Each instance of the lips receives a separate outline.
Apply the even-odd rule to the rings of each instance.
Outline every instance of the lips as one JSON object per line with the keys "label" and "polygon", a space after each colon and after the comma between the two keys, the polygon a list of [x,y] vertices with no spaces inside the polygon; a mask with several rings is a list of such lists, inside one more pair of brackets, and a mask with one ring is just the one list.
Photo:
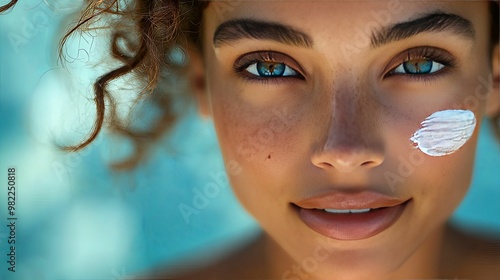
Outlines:
{"label": "lips", "polygon": [[335,192],[309,198],[305,199],[293,204],[298,213],[301,220],[309,227],[313,230],[323,235],[334,239],[343,240],[357,240],[369,238],[380,233],[395,223],[400,217],[410,200],[405,200],[370,191],[364,191],[360,192]]}

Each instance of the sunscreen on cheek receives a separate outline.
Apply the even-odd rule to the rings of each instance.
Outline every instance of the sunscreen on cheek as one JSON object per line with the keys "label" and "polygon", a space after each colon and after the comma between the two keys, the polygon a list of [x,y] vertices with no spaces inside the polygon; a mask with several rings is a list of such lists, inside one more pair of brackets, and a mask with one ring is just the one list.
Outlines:
{"label": "sunscreen on cheek", "polygon": [[476,119],[474,113],[468,110],[443,110],[432,114],[421,123],[421,128],[414,133],[410,139],[414,143],[415,147],[419,149],[424,153],[430,156],[444,156],[455,152],[467,142],[473,134],[476,124]]}

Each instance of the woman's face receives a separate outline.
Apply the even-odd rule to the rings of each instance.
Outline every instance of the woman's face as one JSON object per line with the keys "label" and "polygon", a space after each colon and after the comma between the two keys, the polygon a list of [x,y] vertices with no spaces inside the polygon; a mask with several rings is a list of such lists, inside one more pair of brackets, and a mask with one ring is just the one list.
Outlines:
{"label": "woman's face", "polygon": [[[432,238],[464,197],[470,182],[478,132],[491,83],[488,4],[476,2],[418,2],[388,1],[298,2],[239,1],[235,2],[212,2],[204,12],[203,37],[207,98],[199,105],[208,109],[214,121],[224,159],[228,163],[239,166],[238,172],[229,172],[231,185],[242,204],[259,222],[266,232],[299,264],[298,268],[283,272],[284,279],[301,279],[301,273],[353,276],[353,271],[370,271],[370,277],[403,269]],[[424,152],[412,137],[426,118],[438,111],[454,115],[458,108],[476,118],[476,127],[458,117],[458,128],[469,126],[474,133],[470,136],[449,134],[450,115],[437,130],[445,131],[455,142],[461,136],[464,144],[446,154]],[[344,214],[325,212],[324,207],[336,212],[373,208],[369,212]]]}

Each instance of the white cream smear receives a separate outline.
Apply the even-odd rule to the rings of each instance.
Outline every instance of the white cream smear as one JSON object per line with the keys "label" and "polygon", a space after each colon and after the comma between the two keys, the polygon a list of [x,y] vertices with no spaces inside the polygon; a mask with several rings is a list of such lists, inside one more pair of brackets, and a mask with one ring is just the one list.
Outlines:
{"label": "white cream smear", "polygon": [[468,110],[443,110],[432,114],[424,120],[421,124],[422,127],[414,133],[410,139],[415,145],[415,147],[419,149],[424,153],[431,156],[444,156],[455,152],[467,142],[473,134],[476,124],[476,119],[474,113]]}

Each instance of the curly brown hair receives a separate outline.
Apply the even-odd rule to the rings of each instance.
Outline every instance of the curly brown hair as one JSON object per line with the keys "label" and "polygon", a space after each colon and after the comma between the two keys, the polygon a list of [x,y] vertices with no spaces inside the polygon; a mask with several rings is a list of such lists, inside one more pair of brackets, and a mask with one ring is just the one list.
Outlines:
{"label": "curly brown hair", "polygon": [[[178,118],[173,108],[173,98],[190,98],[184,93],[176,93],[172,83],[179,80],[165,78],[165,75],[174,75],[179,78],[186,78],[187,65],[182,65],[171,60],[167,54],[176,49],[184,49],[196,46],[201,52],[200,26],[203,9],[208,5],[209,1],[186,0],[161,0],[151,1],[141,0],[131,1],[131,5],[124,5],[119,0],[102,0],[94,1],[88,0],[86,5],[77,24],[65,34],[61,41],[59,53],[62,57],[62,48],[69,37],[77,30],[85,31],[95,29],[95,25],[104,15],[112,15],[112,18],[106,18],[106,25],[98,28],[108,28],[112,31],[110,41],[111,48],[110,53],[113,58],[121,62],[121,66],[99,77],[94,84],[94,99],[97,115],[94,125],[86,138],[79,144],[63,147],[66,151],[77,151],[87,146],[94,141],[101,131],[105,122],[113,132],[129,138],[134,142],[135,152],[129,159],[111,165],[115,169],[129,169],[135,166],[145,155],[148,147],[170,129]],[[137,93],[136,101],[147,96],[161,109],[161,114],[147,130],[132,129],[127,122],[118,118],[116,112],[116,104],[109,88],[111,83],[119,78],[129,74],[133,75],[138,82],[143,82],[145,87]],[[499,1],[490,1],[491,23],[491,46],[499,43]],[[492,120],[497,134],[500,139],[500,111]],[[17,1],[16,0],[0,7],[0,13],[13,7]],[[500,80],[493,81],[498,84]]]}
{"label": "curly brown hair", "polygon": [[10,1],[8,4],[1,6],[0,7],[0,13],[4,12],[8,10],[14,6],[18,1],[19,0],[14,0]]}
{"label": "curly brown hair", "polygon": [[[99,77],[94,84],[94,99],[96,107],[97,118],[91,131],[86,139],[77,145],[63,147],[69,151],[77,151],[92,143],[101,131],[105,122],[113,133],[127,137],[133,141],[135,152],[126,160],[112,164],[113,169],[129,169],[135,166],[143,157],[149,146],[160,139],[162,135],[172,127],[178,117],[173,108],[173,94],[177,98],[188,97],[173,92],[172,80],[179,81],[175,79],[166,79],[164,75],[169,73],[178,77],[184,77],[186,65],[180,65],[169,60],[167,53],[177,48],[185,48],[198,41],[199,28],[203,4],[196,1],[131,1],[133,5],[123,6],[119,0],[103,0],[99,1],[89,1],[78,22],[61,40],[59,54],[62,55],[62,48],[69,36],[78,30],[92,29],[94,24],[105,14],[117,16],[114,20],[107,19],[105,28],[112,30],[110,55],[121,63],[121,66]],[[137,94],[136,101],[147,96],[159,108],[161,113],[147,129],[134,129],[127,125],[127,121],[120,120],[116,113],[116,105],[112,94],[108,88],[113,81],[128,74],[134,75],[137,81],[145,84],[144,88]],[[125,48],[119,44],[120,39],[124,42]],[[109,103],[106,109],[106,99]]]}

